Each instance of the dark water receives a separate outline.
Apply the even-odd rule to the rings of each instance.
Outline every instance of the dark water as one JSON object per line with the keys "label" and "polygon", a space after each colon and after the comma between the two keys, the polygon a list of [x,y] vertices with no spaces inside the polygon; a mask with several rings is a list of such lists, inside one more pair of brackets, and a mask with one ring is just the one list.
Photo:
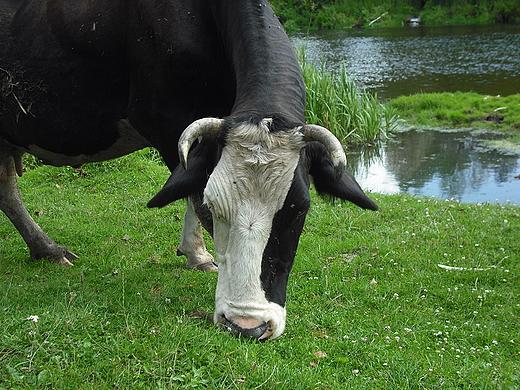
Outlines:
{"label": "dark water", "polygon": [[[492,25],[484,26],[403,27],[399,28],[312,32],[308,34],[297,33],[291,37],[296,47],[305,46],[308,59],[317,63],[324,60],[330,70],[338,69],[343,61],[347,71],[360,86],[377,93],[381,100],[398,96],[426,92],[452,92],[459,91],[502,96],[520,93],[520,25]],[[364,189],[386,193],[402,192],[474,203],[491,202],[520,204],[520,179],[515,178],[520,172],[520,154],[482,148],[481,139],[490,137],[469,132],[445,131],[412,131],[396,133],[395,137],[378,148],[366,148],[350,155],[351,169]]]}
{"label": "dark water", "polygon": [[475,26],[406,27],[396,28],[330,31],[321,31],[295,34],[291,37],[296,47],[305,45],[308,58],[318,63],[323,59],[331,69],[337,69],[343,61],[348,73],[352,75],[357,83],[369,90],[376,91],[381,99],[423,92],[437,92],[474,91],[482,94],[505,95],[520,93],[520,25],[479,25]]}

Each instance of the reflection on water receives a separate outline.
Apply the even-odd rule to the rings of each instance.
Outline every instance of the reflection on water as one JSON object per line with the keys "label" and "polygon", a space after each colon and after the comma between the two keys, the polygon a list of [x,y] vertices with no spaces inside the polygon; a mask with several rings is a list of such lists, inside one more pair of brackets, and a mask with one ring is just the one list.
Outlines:
{"label": "reflection on water", "polygon": [[[337,69],[343,61],[347,71],[359,85],[376,92],[381,99],[423,92],[437,92],[474,91],[482,94],[505,95],[520,93],[520,25],[490,25],[486,26],[461,26],[384,28],[296,33],[291,37],[296,47],[305,46],[308,59],[318,62],[324,59],[329,69]],[[446,199],[454,198],[464,202],[495,202],[520,204],[520,180],[514,177],[520,174],[520,156],[501,153],[495,150],[484,149],[475,135],[468,132],[409,131],[398,134],[378,149],[371,148],[349,154],[351,169],[364,189],[386,193],[404,192]]]}
{"label": "reflection on water", "polygon": [[394,28],[380,28],[355,30],[320,31],[292,34],[292,39],[296,47],[303,45],[310,60],[318,62],[323,59],[331,69],[337,69],[341,61],[345,63],[347,71],[357,83],[372,91],[376,91],[381,99],[423,92],[437,92],[474,91],[482,94],[501,95],[520,93],[520,25],[480,25],[475,26],[430,26]]}
{"label": "reflection on water", "polygon": [[398,133],[378,148],[367,148],[356,151],[351,149],[348,156],[350,169],[364,190],[385,193],[395,193],[399,192],[436,197],[440,199],[453,199],[473,203],[492,202],[520,204],[520,179],[515,178],[520,172],[520,155],[491,150],[482,147],[481,142],[486,135],[477,135],[467,132],[446,132],[423,130],[412,130]]}

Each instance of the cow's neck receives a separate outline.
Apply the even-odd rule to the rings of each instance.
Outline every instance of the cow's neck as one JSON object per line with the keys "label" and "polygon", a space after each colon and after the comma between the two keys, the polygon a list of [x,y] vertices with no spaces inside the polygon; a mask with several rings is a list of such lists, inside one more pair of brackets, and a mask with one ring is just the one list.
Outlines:
{"label": "cow's neck", "polygon": [[249,115],[254,114],[261,116],[281,115],[296,122],[304,122],[305,94],[305,89],[299,66],[291,43],[270,6],[265,0],[226,2],[217,12],[221,13],[217,19],[223,24],[219,27],[236,75],[236,99],[232,112],[232,116]]}

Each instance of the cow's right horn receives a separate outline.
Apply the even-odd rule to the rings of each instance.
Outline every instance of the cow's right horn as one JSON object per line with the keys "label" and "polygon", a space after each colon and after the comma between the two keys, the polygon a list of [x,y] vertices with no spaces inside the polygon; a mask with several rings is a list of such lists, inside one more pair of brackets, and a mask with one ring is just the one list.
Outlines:
{"label": "cow's right horn", "polygon": [[338,139],[327,129],[321,126],[315,125],[304,125],[301,131],[303,133],[305,142],[314,141],[321,142],[329,152],[335,169],[335,180],[339,181],[342,177],[346,169],[346,156],[343,147]]}
{"label": "cow's right horn", "polygon": [[207,117],[209,118],[203,118],[195,121],[184,130],[179,139],[178,144],[178,149],[180,162],[185,170],[187,167],[187,162],[189,150],[196,139],[204,135],[219,135],[224,121],[223,119]]}

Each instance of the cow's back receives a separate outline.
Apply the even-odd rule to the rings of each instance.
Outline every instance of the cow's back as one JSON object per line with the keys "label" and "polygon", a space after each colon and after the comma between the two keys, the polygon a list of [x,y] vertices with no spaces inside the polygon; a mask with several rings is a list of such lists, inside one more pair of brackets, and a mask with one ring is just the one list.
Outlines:
{"label": "cow's back", "polygon": [[[128,97],[128,77],[122,56],[124,44],[114,32],[117,25],[106,17],[125,19],[123,15],[97,10],[82,11],[78,1],[76,8],[63,6],[64,2],[48,2],[35,0],[23,2],[14,17],[10,27],[5,24],[17,2],[9,1],[1,3],[6,9],[2,25],[3,44],[1,59],[0,133],[8,142],[21,147],[46,160],[50,152],[68,156],[93,155],[111,147],[119,137],[120,120],[126,117],[126,109]],[[53,9],[53,4],[58,4],[60,8]],[[118,43],[121,50],[114,50]],[[105,41],[107,50],[102,50]]]}
{"label": "cow's back", "polygon": [[117,0],[102,2],[67,0],[29,0],[23,2],[13,20],[9,48],[5,50],[0,65],[6,71],[0,72],[0,136],[51,164],[58,165],[69,164],[67,156],[92,156],[111,148],[121,137],[121,120],[132,125],[149,143],[158,148],[169,167],[174,168],[178,162],[176,144],[181,131],[195,119],[206,116],[229,116],[235,97],[235,83],[233,69],[220,42],[215,23],[205,2],[182,0],[158,2]]}
{"label": "cow's back", "polygon": [[21,2],[20,0],[0,0],[0,61],[6,52],[8,45],[10,27],[12,19],[15,13]]}

